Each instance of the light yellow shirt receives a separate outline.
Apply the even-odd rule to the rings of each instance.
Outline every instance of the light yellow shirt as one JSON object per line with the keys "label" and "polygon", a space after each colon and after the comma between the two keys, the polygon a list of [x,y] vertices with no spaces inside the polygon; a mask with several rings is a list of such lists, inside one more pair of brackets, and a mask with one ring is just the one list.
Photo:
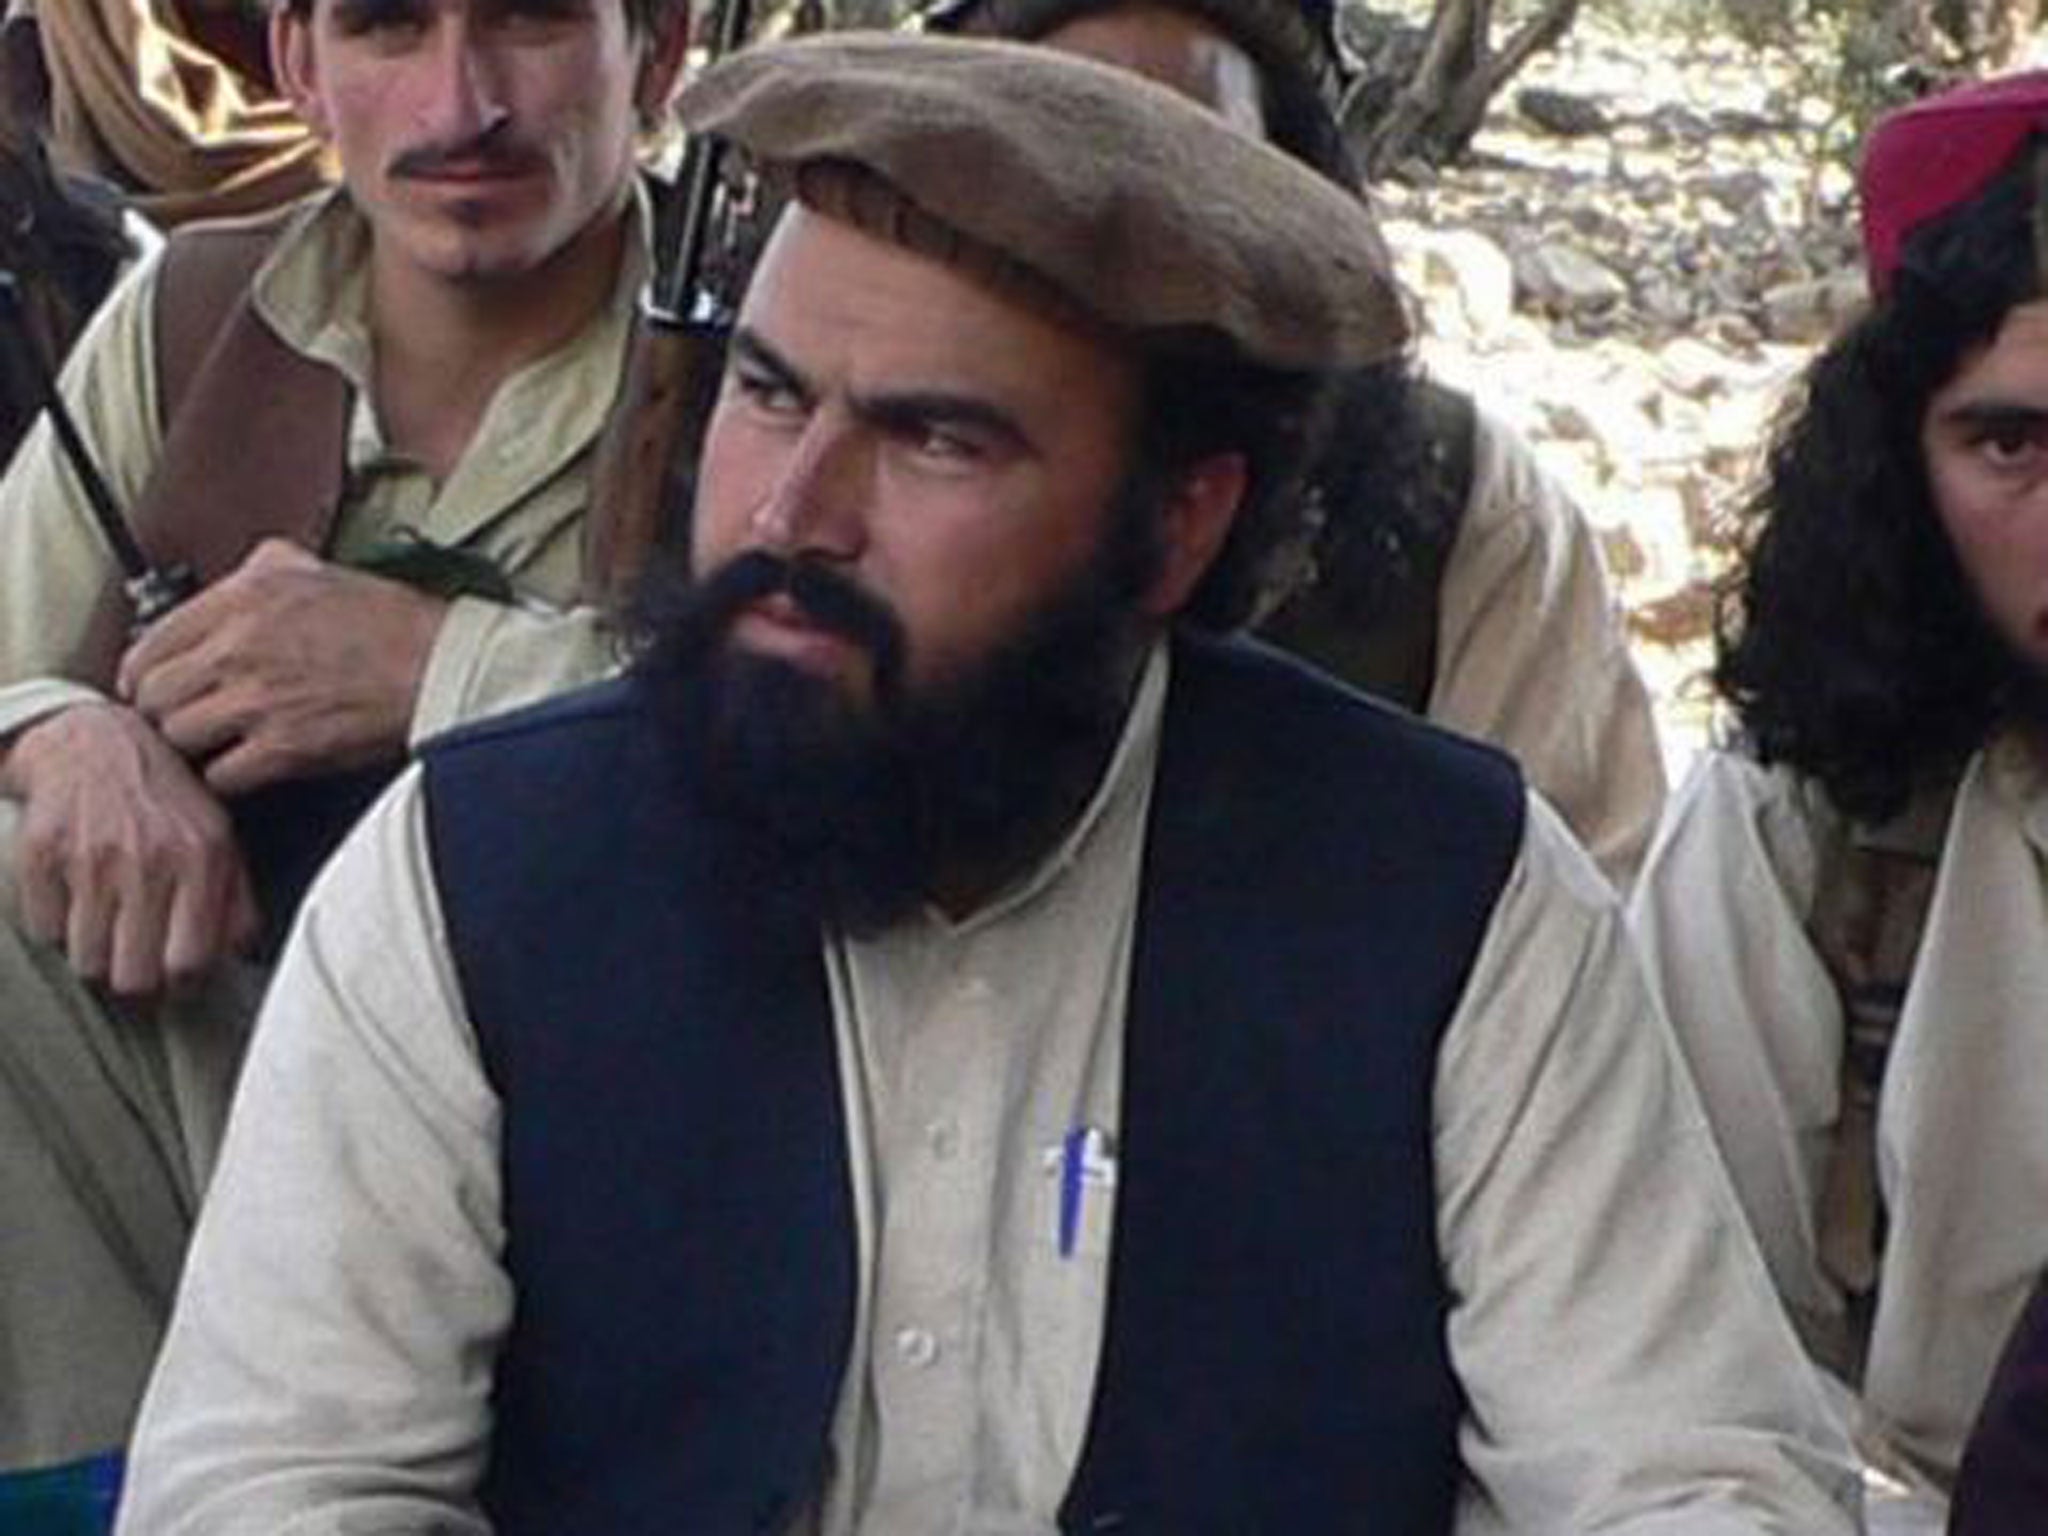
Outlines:
{"label": "light yellow shirt", "polygon": [[[253,280],[258,312],[295,351],[340,368],[357,390],[346,448],[346,487],[331,554],[343,561],[401,528],[485,555],[500,565],[524,598],[511,607],[465,598],[454,601],[431,654],[411,727],[415,741],[458,721],[535,699],[601,675],[616,663],[591,613],[569,610],[580,570],[579,537],[591,450],[616,388],[631,311],[644,267],[643,240],[630,240],[611,304],[567,345],[517,372],[499,388],[453,474],[442,484],[386,447],[371,391],[372,345],[366,316],[368,229],[344,197],[331,193],[308,202]],[[0,740],[64,706],[97,696],[63,675],[113,569],[112,556],[45,420],[29,433],[0,484]],[[130,273],[84,333],[63,374],[63,393],[119,505],[133,506],[163,450],[153,334],[160,259],[150,258]]]}
{"label": "light yellow shirt", "polygon": [[[2048,1265],[2048,962],[2048,766],[2010,735],[1973,760],[1958,791],[1912,981],[1904,998],[1877,1112],[1878,1173],[1888,1219],[1875,1319],[1861,1390],[1863,1439],[1880,1464],[1904,1456],[1947,1486],[2001,1347],[2034,1281]],[[1704,757],[1675,801],[1630,913],[1782,1299],[1814,1346],[1838,1330],[1844,1297],[1819,1260],[1816,1219],[1835,1127],[1843,1045],[1842,1007],[1821,956],[1807,935],[1821,858],[1841,821],[1812,782],[1729,753]]]}
{"label": "light yellow shirt", "polygon": [[[1450,1294],[1449,1353],[1467,1394],[1458,1535],[1847,1536],[1847,1450],[1770,1291],[1663,1023],[1648,998],[1607,886],[1541,801],[1531,798],[1526,837],[1442,1046],[1435,1086],[1439,1237]],[[122,1529],[134,1536],[485,1531],[473,1494],[488,1446],[491,1361],[514,1308],[514,1281],[501,1265],[498,1117],[446,949],[415,777],[408,777],[356,833],[310,898],[265,1013],[134,1448]],[[1048,1150],[1078,1124],[1116,1138],[1125,985],[1163,692],[1163,658],[1153,665],[1106,783],[1069,838],[1031,878],[964,922],[927,917],[870,942],[827,941],[861,1256],[857,1335],[833,1432],[832,1473],[798,1528],[835,1535],[1050,1533],[1078,1454],[1092,1396],[1114,1226],[1114,1181],[1092,1180],[1073,1259],[1056,1252]]]}

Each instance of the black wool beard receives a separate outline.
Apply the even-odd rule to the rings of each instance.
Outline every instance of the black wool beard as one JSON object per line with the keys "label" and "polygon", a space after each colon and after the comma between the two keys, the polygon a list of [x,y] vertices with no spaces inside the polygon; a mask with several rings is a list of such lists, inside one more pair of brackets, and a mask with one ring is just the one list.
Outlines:
{"label": "black wool beard", "polygon": [[[902,630],[888,610],[835,572],[756,553],[738,557],[650,617],[649,643],[635,670],[653,692],[671,748],[708,809],[744,828],[757,849],[758,899],[797,903],[803,915],[859,936],[884,930],[951,888],[992,892],[1043,853],[1084,807],[1121,730],[1140,641],[1131,598],[1140,558],[1114,535],[1101,555],[1012,639],[964,675],[912,693],[902,683]],[[738,651],[726,642],[733,620],[748,605],[773,591],[787,591],[813,618],[867,648],[876,678],[869,703],[850,703],[839,687],[787,663]]]}
{"label": "black wool beard", "polygon": [[2048,672],[2036,661],[2019,653],[2016,647],[2006,642],[2008,675],[2000,695],[2002,712],[2039,735],[2048,735]]}

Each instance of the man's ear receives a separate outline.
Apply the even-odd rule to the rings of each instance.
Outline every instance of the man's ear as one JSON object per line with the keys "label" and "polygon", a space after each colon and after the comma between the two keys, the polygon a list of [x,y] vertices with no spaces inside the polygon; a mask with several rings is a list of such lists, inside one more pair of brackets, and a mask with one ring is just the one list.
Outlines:
{"label": "man's ear", "polygon": [[650,130],[660,128],[688,52],[694,4],[670,8],[665,20],[655,25],[647,39],[635,86],[634,101],[637,116],[642,126]]}
{"label": "man's ear", "polygon": [[268,34],[272,71],[279,87],[301,118],[323,139],[330,129],[316,82],[311,14],[301,16],[290,4],[278,3],[271,7]]}
{"label": "man's ear", "polygon": [[1158,531],[1159,567],[1140,604],[1148,617],[1167,619],[1183,609],[1225,543],[1247,490],[1249,475],[1244,454],[1232,452],[1206,458],[1182,471],[1161,512]]}

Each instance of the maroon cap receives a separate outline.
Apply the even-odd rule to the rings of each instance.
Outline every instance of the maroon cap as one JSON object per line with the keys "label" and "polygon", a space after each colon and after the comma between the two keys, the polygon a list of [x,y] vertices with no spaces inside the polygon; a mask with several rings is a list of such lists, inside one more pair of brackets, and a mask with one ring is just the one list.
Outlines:
{"label": "maroon cap", "polygon": [[1860,177],[1864,243],[1871,289],[1880,295],[1890,288],[1905,237],[1928,220],[1971,199],[1993,181],[2034,130],[2048,126],[2048,71],[2028,71],[1958,88],[1922,100],[1884,117],[1868,137]]}

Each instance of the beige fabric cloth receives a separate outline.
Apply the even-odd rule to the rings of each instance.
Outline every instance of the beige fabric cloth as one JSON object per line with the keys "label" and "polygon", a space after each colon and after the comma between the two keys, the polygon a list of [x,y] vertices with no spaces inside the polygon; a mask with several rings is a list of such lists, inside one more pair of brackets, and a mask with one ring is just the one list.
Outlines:
{"label": "beige fabric cloth", "polygon": [[[122,1441],[168,1307],[171,1278],[204,1178],[260,977],[242,971],[161,1010],[120,1012],[77,983],[58,954],[24,941],[13,921],[12,804],[0,808],[0,1110],[0,1468],[66,1460]],[[590,615],[553,608],[575,592],[588,457],[615,384],[641,261],[629,261],[605,316],[559,353],[536,362],[501,388],[457,470],[443,485],[386,450],[365,391],[348,442],[351,495],[341,514],[336,553],[340,558],[401,526],[490,555],[531,598],[520,608],[459,599],[436,641],[414,719],[414,739],[457,721],[542,695],[609,670],[613,657]],[[61,675],[111,563],[44,424],[32,433],[0,485],[0,738],[93,692]],[[346,202],[328,197],[311,204],[256,279],[261,310],[296,348],[366,382],[371,350],[363,312],[365,229]],[[161,449],[151,350],[154,263],[134,274],[92,325],[67,370],[64,389],[119,498],[132,499]]]}
{"label": "beige fabric cloth", "polygon": [[[1616,1536],[1847,1536],[1845,1449],[1769,1291],[1663,1024],[1650,1004],[1610,893],[1546,807],[1533,800],[1525,843],[1442,1047],[1435,1087],[1439,1224],[1451,1292],[1450,1353],[1469,1394],[1458,1536],[1606,1531]],[[406,780],[363,825],[315,891],[267,1007],[136,1448],[122,1529],[132,1536],[311,1536],[348,1530],[482,1532],[471,1494],[488,1435],[489,1360],[516,1298],[504,1269],[496,1151],[500,1109],[484,1078],[443,941],[416,780]],[[849,1533],[1047,1533],[1073,1470],[1092,1392],[1113,1223],[1114,1185],[1091,1186],[1078,1263],[1054,1257],[1045,1150],[1077,1122],[1117,1132],[1123,998],[1162,690],[1155,670],[1094,806],[1037,874],[966,921],[910,923],[872,943],[827,943],[862,1254],[857,1343],[836,1426],[835,1473],[802,1529]]]}
{"label": "beige fabric cloth", "polygon": [[895,195],[832,197],[827,210],[929,254],[996,271],[1020,266],[1083,311],[1115,327],[1223,336],[1243,355],[1285,369],[1360,366],[1399,352],[1410,331],[1388,254],[1367,204],[1176,93],[1124,70],[1025,44],[869,33],[839,33],[748,49],[712,66],[683,89],[676,108],[686,128],[727,138],[770,165],[857,167]]}
{"label": "beige fabric cloth", "polygon": [[[402,527],[496,560],[531,602],[515,609],[460,598],[436,642],[412,727],[415,740],[473,715],[537,698],[608,671],[613,659],[589,614],[559,612],[576,592],[588,453],[610,404],[643,263],[639,241],[602,320],[562,350],[527,367],[499,389],[456,471],[443,484],[386,448],[369,393],[371,343],[365,317],[367,230],[344,197],[329,194],[310,201],[256,279],[258,309],[293,348],[342,370],[359,389],[347,450],[349,495],[338,521],[334,555],[344,560]],[[62,677],[112,563],[45,421],[31,431],[0,483],[0,738],[89,692]],[[82,338],[64,373],[65,396],[118,501],[132,502],[161,452],[152,321],[157,264],[152,260],[130,275]]]}
{"label": "beige fabric cloth", "polygon": [[70,168],[102,176],[133,193],[133,204],[152,221],[167,228],[193,218],[225,216],[276,207],[316,188],[327,178],[321,145],[288,103],[245,78],[188,36],[169,0],[40,0],[33,6],[53,87],[52,116],[56,155]]}
{"label": "beige fabric cloth", "polygon": [[1489,742],[1517,757],[1532,785],[1555,806],[1616,888],[1627,893],[1664,809],[1666,778],[1649,695],[1628,648],[1625,629],[1592,528],[1566,491],[1543,471],[1523,439],[1482,410],[1478,416],[1472,495],[1443,569],[1439,598],[1435,681],[1424,712],[1435,722]]}
{"label": "beige fabric cloth", "polygon": [[171,1304],[186,1237],[224,1125],[235,1067],[258,1001],[262,977],[251,967],[231,967],[198,990],[155,1007],[110,1007],[76,983],[59,955],[22,937],[12,876],[18,808],[0,799],[0,1469],[60,1463],[123,1441]]}
{"label": "beige fabric cloth", "polygon": [[[1865,1448],[1879,1465],[1916,1470],[1947,1487],[1997,1354],[2034,1280],[2048,1265],[2048,1121],[2040,1091],[2048,1058],[2048,769],[2017,738],[2003,739],[1973,761],[1958,794],[1914,976],[1905,1000],[1877,1116],[1878,1165],[1890,1226],[1861,1397]],[[1815,1349],[1840,1329],[1843,1300],[1816,1253],[1816,1212],[1837,1113],[1843,1025],[1837,995],[1804,927],[1814,900],[1817,860],[1840,822],[1812,784],[1730,754],[1709,754],[1675,800],[1639,885],[1631,915],[1785,1306]]]}

